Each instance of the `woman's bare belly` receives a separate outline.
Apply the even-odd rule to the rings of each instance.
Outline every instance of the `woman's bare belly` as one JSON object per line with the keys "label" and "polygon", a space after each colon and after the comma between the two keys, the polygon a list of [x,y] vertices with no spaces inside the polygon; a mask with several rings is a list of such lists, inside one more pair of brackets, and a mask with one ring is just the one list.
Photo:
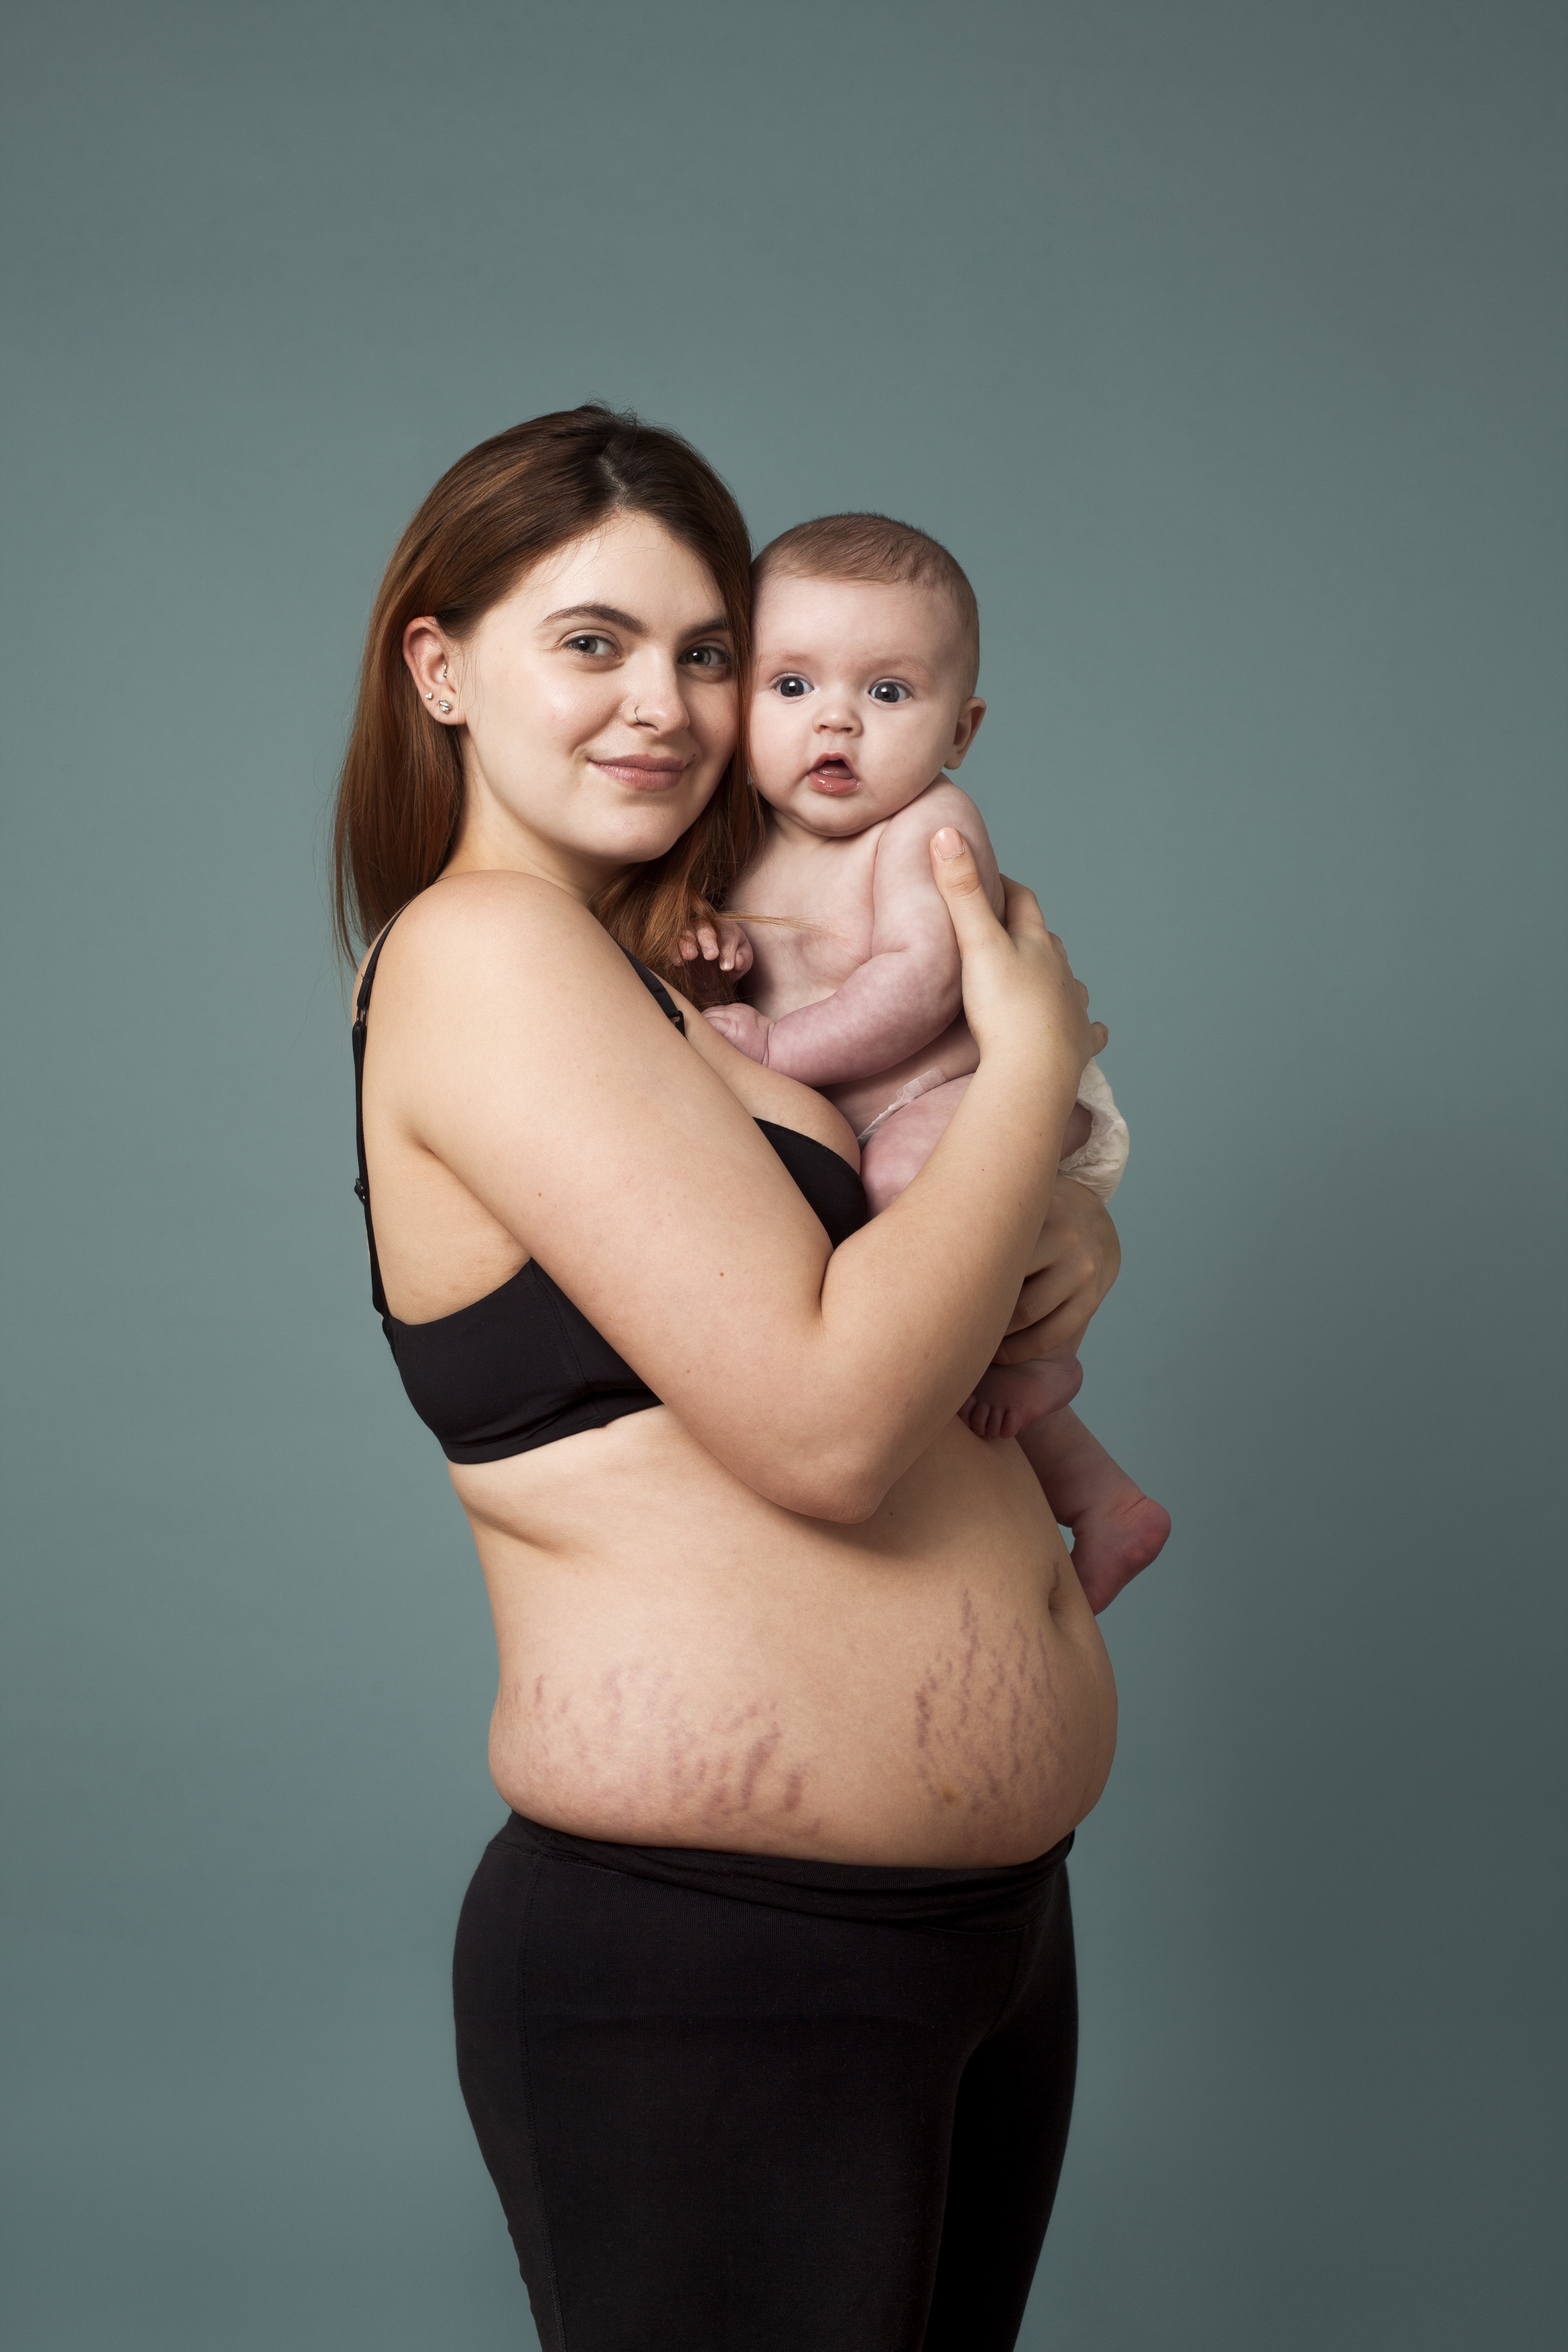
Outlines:
{"label": "woman's bare belly", "polygon": [[1115,1695],[1109,1660],[1047,1507],[1017,1447],[980,1442],[956,1421],[863,1526],[805,1520],[763,1501],[724,1471],[659,1407],[495,1465],[451,1469],[475,1534],[497,1623],[500,1681],[489,1746],[498,1790],[520,1812],[582,1836],[868,1864],[948,1866],[1013,1864],[1037,1856],[1085,1817],[1104,1789],[1115,1739]]}

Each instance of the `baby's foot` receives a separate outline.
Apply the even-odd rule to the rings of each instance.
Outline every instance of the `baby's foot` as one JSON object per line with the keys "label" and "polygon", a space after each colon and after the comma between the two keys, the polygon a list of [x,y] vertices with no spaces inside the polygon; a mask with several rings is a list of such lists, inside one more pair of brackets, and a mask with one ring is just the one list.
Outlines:
{"label": "baby's foot", "polygon": [[1140,1490],[1131,1479],[1124,1479],[1126,1491],[1087,1509],[1071,1525],[1074,1538],[1071,1554],[1074,1569],[1093,1612],[1099,1615],[1136,1575],[1158,1557],[1171,1531],[1171,1514]]}
{"label": "baby's foot", "polygon": [[1069,1403],[1082,1383],[1083,1372],[1075,1354],[1066,1349],[1015,1365],[993,1365],[982,1377],[974,1392],[960,1412],[975,1435],[989,1439],[1011,1439]]}
{"label": "baby's foot", "polygon": [[1023,1446],[1058,1522],[1072,1531],[1072,1563],[1091,1608],[1098,1615],[1161,1552],[1171,1530],[1170,1514],[1142,1491],[1070,1410],[1048,1417],[1028,1432]]}

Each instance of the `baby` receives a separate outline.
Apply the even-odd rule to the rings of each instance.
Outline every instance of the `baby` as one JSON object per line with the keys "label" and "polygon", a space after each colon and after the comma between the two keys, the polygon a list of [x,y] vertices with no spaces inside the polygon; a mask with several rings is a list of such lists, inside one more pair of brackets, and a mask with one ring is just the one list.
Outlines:
{"label": "baby", "polygon": [[[1003,901],[995,858],[978,809],[943,771],[960,767],[985,711],[973,691],[979,663],[978,611],[969,582],[952,557],[926,534],[878,515],[839,515],[803,525],[773,541],[755,563],[755,674],[748,723],[752,772],[768,812],[766,842],[731,891],[732,918],[682,944],[743,977],[746,1001],[707,1010],[706,1018],[749,1057],[820,1089],[845,1113],[861,1145],[863,1180],[873,1213],[884,1210],[923,1165],[958,1105],[980,1056],[963,1015],[957,942],[930,868],[928,842],[940,825],[955,825],[972,847],[998,913]],[[1011,1362],[1007,1341],[963,1411],[977,1436],[1020,1439],[1058,1520],[1073,1531],[1075,1570],[1098,1609],[1163,1548],[1171,1523],[1067,1408],[1083,1376],[1071,1349]],[[1125,1163],[1129,1139],[1104,1078],[1091,1061],[1065,1140],[1061,1172],[1109,1200]]]}

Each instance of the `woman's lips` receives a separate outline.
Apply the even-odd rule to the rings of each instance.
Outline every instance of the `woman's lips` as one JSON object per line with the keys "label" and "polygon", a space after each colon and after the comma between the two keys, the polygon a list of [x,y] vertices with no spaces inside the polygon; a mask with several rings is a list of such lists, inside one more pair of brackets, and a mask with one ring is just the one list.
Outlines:
{"label": "woman's lips", "polygon": [[619,782],[636,791],[652,793],[668,790],[678,782],[686,771],[687,761],[673,758],[667,760],[629,757],[623,759],[597,759],[591,763]]}

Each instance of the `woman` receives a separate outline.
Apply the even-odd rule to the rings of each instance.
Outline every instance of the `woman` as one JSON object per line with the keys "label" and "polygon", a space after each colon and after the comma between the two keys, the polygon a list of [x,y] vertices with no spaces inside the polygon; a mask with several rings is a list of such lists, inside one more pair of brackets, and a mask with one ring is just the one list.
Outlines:
{"label": "woman", "polygon": [[482,1859],[462,1914],[455,1969],[460,2074],[548,2352],[807,2347],[821,2352],[1012,2345],[1055,2190],[1070,2103],[1076,2026],[1065,1849],[1107,1780],[1115,1730],[1110,1664],[1057,1530],[1018,1449],[976,1441],[955,1414],[1006,1328],[1041,1323],[1041,1347],[1079,1337],[1116,1270],[1115,1236],[1097,1202],[1054,1175],[1082,1065],[1105,1039],[1028,893],[997,924],[956,833],[933,843],[933,867],[954,919],[981,1068],[931,1162],[887,1214],[868,1224],[850,1130],[822,1097],[735,1054],[677,992],[680,937],[706,914],[754,836],[741,736],[750,551],[733,500],[684,442],[592,407],[533,421],[469,453],[432,492],[395,555],[376,606],[338,813],[339,923],[378,943],[363,966],[354,1027],[373,1289],[411,1400],[441,1438],[488,1582],[500,1659],[490,1768],[513,1816]]}

